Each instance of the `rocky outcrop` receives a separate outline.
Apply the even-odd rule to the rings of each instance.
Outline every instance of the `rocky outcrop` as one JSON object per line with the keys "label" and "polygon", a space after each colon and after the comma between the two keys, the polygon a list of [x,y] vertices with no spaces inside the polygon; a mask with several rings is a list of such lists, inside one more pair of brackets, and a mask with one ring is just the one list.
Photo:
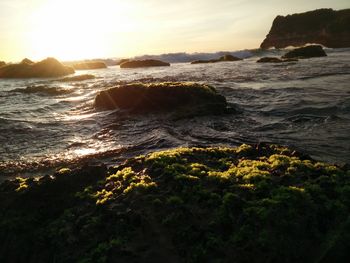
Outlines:
{"label": "rocky outcrop", "polygon": [[24,59],[19,63],[24,64],[29,64],[29,65],[34,63],[34,62],[27,58]]}
{"label": "rocky outcrop", "polygon": [[166,66],[170,66],[170,63],[165,62],[158,60],[149,59],[147,60],[129,60],[124,62],[120,64],[120,68],[131,68],[148,67],[153,67]]}
{"label": "rocky outcrop", "polygon": [[64,65],[54,58],[48,58],[36,63],[30,64],[26,63],[12,64],[4,66],[0,68],[0,78],[42,78],[57,77],[72,74],[74,73],[74,69],[70,67]]}
{"label": "rocky outcrop", "polygon": [[332,48],[339,48],[350,47],[350,9],[335,11],[331,9],[320,9],[318,10],[285,16],[277,16],[273,22],[271,29],[265,40],[261,43],[261,48],[268,48],[272,47],[279,48],[284,48],[288,46],[302,46],[309,43],[317,43]]}
{"label": "rocky outcrop", "polygon": [[95,79],[95,76],[93,75],[87,74],[83,74],[85,75],[79,75],[71,77],[61,78],[63,79],[59,79],[56,81],[65,82],[78,81],[82,81],[86,80]]}
{"label": "rocky outcrop", "polygon": [[6,64],[6,62],[2,61],[0,61],[0,67],[7,65]]}
{"label": "rocky outcrop", "polygon": [[310,45],[312,46],[308,46],[295,49],[288,52],[283,56],[282,57],[282,58],[287,59],[299,58],[303,59],[303,58],[322,57],[327,56],[327,55],[323,49],[322,46],[316,45]]}
{"label": "rocky outcrop", "polygon": [[293,58],[287,59],[281,59],[277,57],[262,57],[264,58],[260,58],[257,62],[258,63],[274,63],[291,62],[295,62],[299,60],[297,59],[291,59]]}
{"label": "rocky outcrop", "polygon": [[[109,168],[93,159],[84,163],[81,168],[62,168],[43,177],[31,178],[16,177],[13,181],[6,181],[0,185],[0,263],[23,262],[33,263],[62,262],[156,263],[163,262],[233,262],[237,263],[280,262],[349,262],[350,225],[349,214],[350,172],[349,167],[339,167],[313,160],[306,155],[284,147],[260,143],[259,145],[242,145],[236,148],[228,147],[183,147],[131,158],[119,165],[120,159],[108,160]],[[181,130],[175,136],[197,136]]]}
{"label": "rocky outcrop", "polygon": [[117,65],[119,65],[119,66],[124,63],[130,61],[130,59],[123,59],[119,60],[116,64]]}
{"label": "rocky outcrop", "polygon": [[113,109],[117,108],[124,109],[137,113],[175,111],[180,109],[195,112],[207,114],[222,113],[226,111],[227,105],[225,97],[219,95],[213,87],[206,85],[191,83],[166,82],[164,83],[158,83],[144,84],[138,83],[121,86],[102,91],[98,94],[95,100],[95,105],[97,108],[108,109]]}
{"label": "rocky outcrop", "polygon": [[85,62],[73,64],[73,68],[76,70],[85,70],[100,69],[107,68],[107,65],[103,62],[97,61],[93,61],[95,62]]}
{"label": "rocky outcrop", "polygon": [[225,55],[219,58],[220,59],[204,60],[199,60],[191,62],[191,64],[199,64],[210,63],[225,62],[236,61],[243,60],[239,58],[231,55]]}

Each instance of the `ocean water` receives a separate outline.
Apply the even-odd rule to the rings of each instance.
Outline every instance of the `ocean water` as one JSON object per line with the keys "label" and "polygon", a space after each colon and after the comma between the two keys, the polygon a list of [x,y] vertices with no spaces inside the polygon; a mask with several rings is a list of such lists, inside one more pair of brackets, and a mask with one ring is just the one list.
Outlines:
{"label": "ocean water", "polygon": [[[297,62],[275,64],[260,64],[255,61],[262,56],[280,55],[285,52],[280,50],[262,51],[252,51],[250,56],[242,61],[191,65],[187,63],[175,63],[170,67],[134,69],[121,69],[115,66],[99,70],[77,71],[75,75],[84,74],[94,74],[96,79],[79,82],[61,82],[51,79],[0,80],[0,180],[17,175],[41,175],[57,168],[90,162],[102,161],[108,164],[116,164],[129,157],[158,150],[182,146],[238,145],[244,143],[255,143],[264,142],[281,144],[292,147],[309,155],[318,160],[341,164],[350,163],[350,49],[327,49],[328,57],[301,60]],[[213,85],[236,111],[222,116],[205,116],[182,119],[174,119],[171,114],[130,115],[120,110],[108,111],[96,111],[93,106],[94,98],[99,91],[121,84],[135,81],[146,82],[173,81],[192,81]]]}

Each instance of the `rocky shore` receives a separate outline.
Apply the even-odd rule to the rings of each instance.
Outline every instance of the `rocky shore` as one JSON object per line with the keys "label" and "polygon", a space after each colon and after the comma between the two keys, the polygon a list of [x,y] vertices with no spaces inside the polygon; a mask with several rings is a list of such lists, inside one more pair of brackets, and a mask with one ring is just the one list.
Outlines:
{"label": "rocky shore", "polygon": [[102,164],[88,165],[76,169],[62,168],[54,174],[35,179],[20,178],[0,184],[0,262],[8,262],[189,262],[232,262],[233,256],[235,262],[260,262],[264,258],[271,262],[345,262],[348,257],[348,250],[350,227],[349,215],[350,171],[347,167],[340,167],[318,162],[305,155],[281,146],[260,144],[256,145],[243,145],[237,148],[218,147],[214,148],[180,148],[132,158],[118,166],[108,168]]}

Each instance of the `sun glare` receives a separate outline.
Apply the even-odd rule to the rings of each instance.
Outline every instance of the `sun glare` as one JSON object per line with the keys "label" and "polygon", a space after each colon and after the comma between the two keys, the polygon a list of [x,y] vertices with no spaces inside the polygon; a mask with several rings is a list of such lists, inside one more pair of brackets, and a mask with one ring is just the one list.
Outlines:
{"label": "sun glare", "polygon": [[79,59],[97,57],[107,57],[113,47],[111,43],[116,34],[125,29],[121,28],[128,22],[122,13],[129,7],[119,1],[105,0],[98,1],[76,0],[60,0],[62,1],[47,0],[34,11],[31,20],[32,24],[29,31],[29,43],[33,52],[33,58],[43,58],[49,56],[53,56],[63,60]]}

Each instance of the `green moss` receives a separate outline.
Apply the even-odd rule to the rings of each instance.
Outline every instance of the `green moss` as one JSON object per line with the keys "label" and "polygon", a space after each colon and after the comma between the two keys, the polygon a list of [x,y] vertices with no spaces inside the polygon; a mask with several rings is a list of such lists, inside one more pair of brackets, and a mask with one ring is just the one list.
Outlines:
{"label": "green moss", "polygon": [[341,262],[347,254],[350,242],[349,235],[345,233],[350,212],[350,175],[349,170],[306,158],[287,148],[273,145],[243,145],[237,148],[216,147],[202,148],[181,148],[154,153],[129,160],[123,164],[103,171],[98,178],[95,170],[66,171],[64,176],[36,181],[19,178],[0,187],[0,239],[4,241],[0,251],[0,262],[6,262],[5,257],[20,261],[18,251],[23,251],[23,255],[43,255],[35,262],[50,262],[53,256],[57,262],[151,262],[169,260],[189,262],[230,262],[235,254],[235,262],[259,262],[263,259],[269,262],[311,262],[321,258],[329,258],[330,262]]}

